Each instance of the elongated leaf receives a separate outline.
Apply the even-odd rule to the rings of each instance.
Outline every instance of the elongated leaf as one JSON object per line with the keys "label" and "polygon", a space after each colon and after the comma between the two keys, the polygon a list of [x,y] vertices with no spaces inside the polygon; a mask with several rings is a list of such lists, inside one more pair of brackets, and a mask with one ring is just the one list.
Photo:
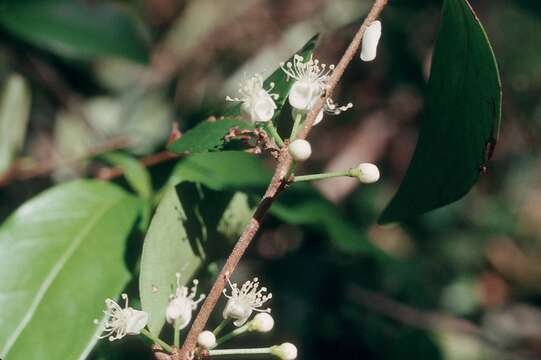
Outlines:
{"label": "elongated leaf", "polygon": [[175,273],[181,273],[181,284],[185,284],[199,269],[205,260],[224,254],[224,249],[230,249],[231,244],[226,239],[236,239],[248,221],[252,211],[246,195],[241,193],[220,193],[208,190],[197,184],[185,182],[173,187],[169,187],[162,199],[153,218],[145,239],[141,261],[140,294],[143,309],[151,315],[149,327],[153,333],[158,334],[165,323],[165,312],[170,296],[175,290]]}
{"label": "elongated leaf", "polygon": [[0,12],[0,25],[17,36],[29,42],[61,55],[82,59],[91,59],[97,56],[114,55],[140,62],[146,62],[148,57],[147,43],[135,21],[119,7],[106,2],[90,2],[79,0],[26,0],[22,1],[5,1]]}
{"label": "elongated leaf", "polygon": [[[224,137],[231,127],[237,126],[241,129],[254,129],[253,125],[240,120],[228,119],[222,119],[214,122],[203,122],[187,132],[179,139],[168,146],[168,150],[178,153],[188,152],[192,153],[221,150],[224,143]],[[274,85],[272,92],[279,95],[279,99],[275,101],[277,108],[274,115],[274,120],[279,116],[293,83],[290,78],[288,82],[287,75],[278,67],[264,82],[264,88],[269,89],[273,83]],[[306,59],[312,55],[319,35],[315,35],[296,53]],[[225,109],[221,115],[227,117],[236,117],[240,116],[240,104]],[[287,61],[292,61],[293,56]]]}
{"label": "elongated leaf", "polygon": [[379,221],[385,223],[404,220],[453,202],[464,196],[476,182],[490,157],[499,134],[501,110],[501,86],[495,58],[484,30],[469,4],[466,0],[445,0],[443,8],[443,18],[434,51],[425,112],[416,149],[404,179],[397,193],[383,213]]}
{"label": "elongated leaf", "polygon": [[22,148],[26,132],[30,108],[30,90],[25,80],[19,75],[14,74],[8,78],[4,87],[0,101],[0,174],[7,170],[17,152]]}
{"label": "elongated leaf", "polygon": [[234,119],[221,119],[223,120],[211,121],[213,122],[206,121],[202,122],[182,135],[181,138],[175,141],[168,146],[168,150],[178,153],[193,153],[213,151],[217,151],[221,150],[225,142],[224,137],[232,127],[237,127],[240,129],[254,129],[253,125],[247,123],[243,121]]}
{"label": "elongated leaf", "polygon": [[130,278],[123,259],[126,239],[137,216],[137,201],[114,185],[93,181],[78,181],[56,187],[31,200],[19,208],[0,228],[0,337],[0,357],[10,359],[81,359],[86,357],[96,340],[97,328],[92,319],[101,318],[104,298],[117,296]]}

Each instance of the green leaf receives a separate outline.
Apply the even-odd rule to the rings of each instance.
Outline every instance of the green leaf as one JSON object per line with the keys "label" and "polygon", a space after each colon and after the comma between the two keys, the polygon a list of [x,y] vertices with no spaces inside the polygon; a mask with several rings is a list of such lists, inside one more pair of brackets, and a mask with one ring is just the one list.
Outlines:
{"label": "green leaf", "polygon": [[235,119],[222,119],[215,121],[205,121],[200,123],[181,136],[181,138],[168,145],[168,150],[177,153],[194,153],[214,151],[218,151],[222,149],[225,142],[224,137],[232,127],[237,127],[240,129],[254,129],[253,125],[243,121]]}
{"label": "green leaf", "polygon": [[224,255],[225,249],[229,250],[231,245],[226,239],[236,239],[247,224],[252,212],[247,195],[240,193],[221,193],[208,190],[198,184],[184,182],[174,187],[169,187],[162,199],[153,218],[144,242],[141,264],[141,271],[139,287],[143,310],[150,314],[149,328],[155,335],[160,332],[165,322],[165,312],[169,299],[175,288],[175,273],[181,273],[181,285],[185,285],[207,259],[216,257],[217,254]]}
{"label": "green leaf", "polygon": [[150,176],[146,168],[136,159],[126,154],[119,152],[110,152],[99,156],[99,157],[116,166],[122,169],[123,174],[126,180],[135,191],[137,193],[144,199],[150,199],[152,195],[152,188]]}
{"label": "green leaf", "polygon": [[406,220],[426,212],[451,203],[463,197],[479,179],[481,168],[485,167],[499,134],[501,111],[501,86],[495,58],[484,30],[468,2],[464,0],[445,0],[443,8],[443,19],[434,51],[425,112],[416,149],[404,179],[397,193],[383,213],[378,222],[383,223]]}
{"label": "green leaf", "polygon": [[294,184],[275,201],[270,210],[271,214],[283,221],[290,224],[302,225],[325,233],[333,242],[338,250],[350,254],[369,254],[387,258],[383,252],[369,241],[363,231],[344,219],[337,208],[311,186],[307,184]]}
{"label": "green leaf", "polygon": [[55,187],[34,198],[15,211],[0,228],[0,329],[0,357],[11,359],[81,359],[86,357],[95,343],[98,328],[92,319],[101,318],[105,298],[117,296],[131,277],[124,263],[126,239],[137,216],[137,201],[115,186],[97,181],[77,181]]}
{"label": "green leaf", "polygon": [[257,156],[240,151],[230,151],[226,152],[208,153],[195,154],[180,160],[175,167],[169,180],[169,185],[174,185],[183,181],[199,182],[212,189],[217,190],[251,190],[262,191],[270,182],[271,178],[271,174],[269,170]]}
{"label": "green leaf", "polygon": [[[228,132],[230,128],[237,126],[241,129],[254,129],[253,125],[240,120],[226,118],[212,122],[203,122],[188,131],[179,139],[168,146],[168,150],[178,153],[192,153],[222,150],[224,143],[224,137]],[[279,98],[275,101],[277,108],[274,115],[274,120],[278,117],[288,96],[293,81],[287,81],[287,76],[279,67],[264,81],[264,88],[268,90],[273,82],[274,86],[272,93],[278,94]],[[319,35],[315,35],[296,53],[306,59],[312,55]],[[221,116],[226,117],[236,117],[240,116],[240,103],[228,108],[222,112]],[[292,61],[293,57],[287,61]]]}
{"label": "green leaf", "polygon": [[23,145],[30,111],[30,90],[24,78],[16,74],[12,74],[7,80],[0,99],[0,174],[7,170],[10,166],[17,152],[20,151]]}
{"label": "green leaf", "polygon": [[148,59],[148,47],[147,42],[135,20],[124,11],[120,6],[105,2],[90,2],[79,0],[25,0],[23,1],[9,1],[4,3],[0,12],[0,25],[15,35],[33,44],[44,48],[58,54],[79,59],[92,59],[98,56],[111,55],[123,57],[134,61],[146,63]]}

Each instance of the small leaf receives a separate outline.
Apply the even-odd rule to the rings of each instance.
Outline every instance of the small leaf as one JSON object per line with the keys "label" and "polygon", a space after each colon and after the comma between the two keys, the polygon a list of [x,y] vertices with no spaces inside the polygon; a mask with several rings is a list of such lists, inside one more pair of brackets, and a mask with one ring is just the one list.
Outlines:
{"label": "small leaf", "polygon": [[30,109],[30,91],[27,83],[20,75],[14,74],[7,79],[0,100],[0,174],[7,170],[10,166],[17,152],[21,150],[25,137]]}
{"label": "small leaf", "polygon": [[135,191],[137,193],[144,199],[150,199],[152,195],[152,188],[150,176],[146,168],[138,161],[134,158],[126,154],[119,152],[110,152],[99,156],[112,164],[121,168],[124,176],[126,180]]}
{"label": "small leaf", "polygon": [[92,319],[101,318],[105,298],[116,298],[131,277],[124,263],[126,240],[137,216],[137,200],[115,186],[105,183],[93,181],[77,181],[58,186],[45,192],[21,206],[0,228],[0,322],[0,357],[11,359],[81,359],[86,357],[97,340],[96,335],[98,328]]}
{"label": "small leaf", "polygon": [[185,133],[177,140],[170,144],[167,148],[171,151],[177,153],[193,153],[215,151],[221,150],[225,142],[224,137],[232,127],[237,127],[240,129],[254,129],[253,125],[243,121],[234,119],[222,119],[215,121],[205,121],[200,123]]}
{"label": "small leaf", "polygon": [[479,179],[481,170],[489,159],[499,134],[501,110],[501,86],[496,61],[483,27],[466,0],[445,0],[443,8],[443,18],[434,51],[425,112],[416,149],[404,179],[397,193],[383,213],[378,222],[383,223],[406,220],[426,212],[451,203],[463,197]]}
{"label": "small leaf", "polygon": [[8,1],[3,3],[0,13],[0,25],[15,35],[31,43],[49,50],[60,55],[81,59],[92,59],[98,56],[111,55],[120,56],[134,61],[146,63],[148,59],[148,47],[146,39],[142,34],[138,24],[119,6],[104,2],[90,2],[79,0],[25,0],[23,1]]}
{"label": "small leaf", "polygon": [[226,239],[236,239],[249,220],[252,210],[245,194],[219,193],[207,189],[198,184],[184,182],[174,187],[169,187],[162,199],[153,218],[144,242],[141,264],[141,272],[139,286],[142,306],[150,315],[149,329],[156,335],[160,332],[165,322],[165,312],[169,299],[175,288],[175,274],[180,272],[182,286],[200,269],[205,260],[223,254],[225,249],[229,250],[231,245]]}

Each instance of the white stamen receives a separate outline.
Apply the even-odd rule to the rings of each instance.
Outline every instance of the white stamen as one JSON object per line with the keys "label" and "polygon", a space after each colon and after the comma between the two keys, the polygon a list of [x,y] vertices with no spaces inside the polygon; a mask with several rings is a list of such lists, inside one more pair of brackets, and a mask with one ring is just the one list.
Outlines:
{"label": "white stamen", "polygon": [[272,298],[272,293],[265,294],[268,290],[264,287],[259,288],[259,282],[257,278],[254,278],[253,281],[248,281],[244,283],[240,289],[228,279],[227,280],[231,288],[231,295],[227,295],[225,288],[223,291],[224,296],[229,299],[223,312],[223,316],[225,319],[229,318],[236,319],[233,324],[238,327],[242,326],[248,319],[251,315],[253,311],[262,312],[270,312],[270,308],[260,309],[266,301]]}
{"label": "white stamen", "polygon": [[125,302],[124,309],[112,299],[106,299],[105,302],[107,309],[103,312],[107,317],[103,325],[103,334],[98,337],[100,338],[107,338],[112,341],[122,338],[127,335],[135,335],[140,333],[143,328],[147,325],[149,317],[148,313],[134,309],[128,306],[128,298],[127,294],[122,294],[122,298]]}
{"label": "white stamen", "polygon": [[180,273],[176,273],[176,289],[175,294],[170,296],[170,301],[166,311],[166,321],[172,324],[178,321],[179,330],[185,328],[191,320],[193,311],[197,308],[198,303],[202,301],[205,297],[202,293],[197,300],[194,300],[196,296],[198,282],[197,278],[193,280],[193,285],[190,290],[185,286],[180,286]]}

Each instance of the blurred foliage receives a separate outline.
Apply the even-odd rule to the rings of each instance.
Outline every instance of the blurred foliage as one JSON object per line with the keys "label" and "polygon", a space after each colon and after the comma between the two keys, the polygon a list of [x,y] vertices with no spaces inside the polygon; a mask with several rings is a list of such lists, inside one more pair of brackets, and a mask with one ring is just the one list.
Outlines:
{"label": "blurred foliage", "polygon": [[[353,0],[248,0],[26,1],[0,0],[0,78],[3,91],[0,115],[0,248],[2,288],[0,319],[3,325],[0,353],[4,356],[7,337],[19,334],[7,359],[40,359],[49,346],[53,358],[119,359],[151,359],[147,344],[136,338],[115,342],[100,341],[93,350],[93,318],[98,317],[105,297],[115,297],[123,288],[138,309],[140,257],[151,214],[172,199],[200,204],[190,215],[192,231],[205,243],[205,257],[197,264],[201,290],[207,291],[247,212],[261,196],[274,159],[234,151],[178,157],[164,151],[174,122],[185,136],[210,123],[200,123],[224,108],[224,95],[233,95],[242,74],[265,70],[266,76],[316,33],[322,34],[315,54],[326,63],[336,62],[372,2]],[[535,359],[540,357],[541,329],[541,188],[539,183],[541,114],[540,59],[541,10],[537,0],[483,0],[471,1],[490,38],[501,70],[504,98],[502,135],[486,174],[464,199],[401,225],[380,226],[375,223],[403,177],[415,146],[427,88],[430,60],[441,18],[439,0],[391,0],[382,17],[384,31],[377,61],[369,64],[354,61],[334,94],[338,103],[353,101],[356,108],[337,118],[328,117],[310,133],[314,155],[299,171],[306,173],[336,170],[367,160],[381,165],[382,182],[360,187],[344,179],[323,181],[311,186],[291,186],[278,201],[234,277],[240,281],[257,276],[273,292],[272,309],[277,325],[271,334],[236,339],[230,346],[264,346],[291,340],[301,349],[301,358],[394,359]],[[151,224],[147,237],[159,232],[174,231],[154,238],[172,243],[153,247],[156,251],[179,245],[178,217],[164,220],[171,228]],[[17,109],[6,108],[6,93],[14,81],[25,83]],[[194,272],[179,263],[166,270],[160,286],[167,296],[176,271]],[[240,195],[243,211],[232,210],[222,222],[223,210]],[[278,119],[280,132],[289,129],[287,103]],[[217,325],[224,302],[219,303],[210,326]],[[39,277],[53,274],[47,287],[41,287]],[[30,256],[44,251],[57,255],[42,259]],[[77,341],[57,341],[70,333]],[[63,308],[47,307],[56,298]],[[83,269],[73,269],[75,256]],[[202,223],[199,210],[208,209]]]}

